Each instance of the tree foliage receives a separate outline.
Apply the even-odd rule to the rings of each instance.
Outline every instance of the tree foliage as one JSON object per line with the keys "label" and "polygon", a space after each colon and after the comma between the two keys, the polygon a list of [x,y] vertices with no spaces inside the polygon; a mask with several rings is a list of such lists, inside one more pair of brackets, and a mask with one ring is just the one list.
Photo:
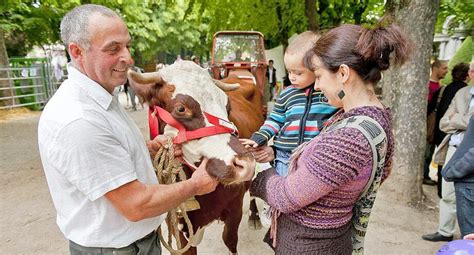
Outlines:
{"label": "tree foliage", "polygon": [[0,12],[0,27],[5,33],[5,41],[10,55],[23,55],[36,45],[59,42],[59,24],[62,17],[67,11],[80,4],[91,3],[104,5],[118,12],[127,23],[134,41],[132,48],[135,54],[146,60],[151,58],[158,52],[164,51],[178,54],[183,49],[188,49],[199,54],[205,54],[210,51],[213,34],[218,31],[225,30],[256,30],[264,33],[268,47],[287,43],[288,37],[295,33],[299,33],[308,29],[309,23],[307,14],[308,8],[314,8],[315,12],[313,23],[317,29],[330,28],[343,22],[348,23],[370,22],[379,17],[383,7],[383,0],[338,0],[323,1],[319,0],[304,1],[288,0],[269,0],[265,1],[243,0],[239,1],[221,0],[156,0],[152,1],[124,0],[111,1],[103,0],[45,0],[41,1],[9,0]]}
{"label": "tree foliage", "polygon": [[[35,45],[54,43],[59,41],[59,24],[62,17],[67,11],[80,4],[90,3],[101,4],[110,8],[122,15],[128,26],[133,39],[132,51],[135,57],[142,61],[148,61],[154,58],[159,51],[178,54],[184,50],[199,55],[206,55],[211,50],[213,33],[223,30],[255,30],[264,33],[267,49],[281,44],[286,45],[289,36],[310,29],[325,30],[343,23],[372,24],[384,13],[384,0],[241,0],[237,1],[223,0],[120,0],[113,1],[103,0],[4,0],[0,12],[0,27],[4,32],[7,49],[11,56],[23,55]],[[468,0],[442,0],[439,23],[450,13],[457,13],[457,19],[472,23],[474,12],[472,5],[467,4]]]}
{"label": "tree foliage", "polygon": [[[268,0],[264,1],[246,0],[237,1],[221,0],[208,0],[200,2],[192,1],[191,12],[202,13],[202,19],[209,24],[208,31],[206,37],[208,42],[212,39],[212,35],[216,32],[222,30],[254,30],[262,32],[265,35],[267,47],[273,47],[281,44],[286,45],[289,37],[294,34],[302,32],[309,29],[317,30],[326,29],[336,26],[342,23],[374,23],[383,12],[383,0],[310,0],[303,1],[289,0]],[[315,10],[312,16],[315,22],[311,22],[308,19],[310,8]]]}
{"label": "tree foliage", "polygon": [[5,5],[0,10],[0,27],[4,32],[4,37],[7,50],[10,56],[20,56],[24,55],[35,46],[41,46],[45,44],[49,44],[56,43],[59,39],[59,26],[61,18],[70,8],[76,4],[75,1],[56,1],[52,0],[44,1],[5,1]]}
{"label": "tree foliage", "polygon": [[[124,18],[128,26],[133,39],[133,48],[138,55],[145,59],[149,59],[154,56],[157,52],[163,51],[170,52],[179,52],[183,48],[195,48],[198,50],[203,49],[199,46],[202,44],[201,39],[207,28],[207,24],[198,22],[199,15],[194,13],[185,16],[188,6],[187,1],[181,0],[175,1],[127,1],[127,4],[121,3],[117,3],[114,7]],[[108,0],[101,4],[111,7]]]}
{"label": "tree foliage", "polygon": [[466,63],[470,63],[474,56],[474,44],[471,36],[468,36],[463,42],[455,54],[449,61],[448,65],[449,71],[445,78],[440,82],[445,85],[452,83],[452,77],[451,72],[455,65],[456,65],[463,62]]}
{"label": "tree foliage", "polygon": [[472,0],[442,0],[440,4],[440,8],[437,19],[436,26],[436,32],[441,34],[443,24],[448,16],[455,15],[451,25],[448,32],[452,33],[452,30],[462,24],[468,29],[474,29],[474,4]]}

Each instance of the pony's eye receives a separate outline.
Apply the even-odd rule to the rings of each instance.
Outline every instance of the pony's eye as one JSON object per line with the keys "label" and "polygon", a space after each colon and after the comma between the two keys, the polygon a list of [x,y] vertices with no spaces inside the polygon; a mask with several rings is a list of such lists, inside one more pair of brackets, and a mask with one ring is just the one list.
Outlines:
{"label": "pony's eye", "polygon": [[177,107],[176,110],[181,113],[184,113],[185,111],[185,107],[181,105]]}

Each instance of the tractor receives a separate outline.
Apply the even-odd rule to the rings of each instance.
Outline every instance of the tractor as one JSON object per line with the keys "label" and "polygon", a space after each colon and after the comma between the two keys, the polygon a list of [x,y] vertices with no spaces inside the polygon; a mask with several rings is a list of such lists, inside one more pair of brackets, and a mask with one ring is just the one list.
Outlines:
{"label": "tractor", "polygon": [[260,91],[262,95],[265,95],[266,77],[265,75],[267,67],[263,37],[262,33],[255,31],[221,31],[214,34],[212,53],[211,68],[213,78],[218,80],[234,75],[243,80],[254,84]]}

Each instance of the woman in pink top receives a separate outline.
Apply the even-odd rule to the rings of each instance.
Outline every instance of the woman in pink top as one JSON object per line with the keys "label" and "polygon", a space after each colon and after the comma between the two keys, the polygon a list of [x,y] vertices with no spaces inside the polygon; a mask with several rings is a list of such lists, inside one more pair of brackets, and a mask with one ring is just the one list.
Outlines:
{"label": "woman in pink top", "polygon": [[[271,231],[265,240],[273,245],[276,254],[352,254],[351,229],[352,210],[362,191],[368,182],[372,171],[372,150],[368,141],[358,129],[345,127],[320,134],[293,155],[288,177],[279,176],[272,168],[259,173],[253,182],[250,190],[252,195],[262,198],[272,207],[277,209]],[[343,25],[329,31],[321,37],[314,47],[306,56],[306,65],[313,70],[316,78],[315,87],[321,90],[328,99],[328,103],[341,109],[327,124],[355,116],[367,116],[379,123],[387,135],[387,149],[385,165],[382,175],[382,181],[390,174],[393,143],[391,113],[379,100],[374,92],[374,86],[382,77],[381,71],[389,69],[391,57],[394,63],[399,65],[405,62],[410,53],[411,46],[404,33],[395,25],[370,29],[357,25]]]}

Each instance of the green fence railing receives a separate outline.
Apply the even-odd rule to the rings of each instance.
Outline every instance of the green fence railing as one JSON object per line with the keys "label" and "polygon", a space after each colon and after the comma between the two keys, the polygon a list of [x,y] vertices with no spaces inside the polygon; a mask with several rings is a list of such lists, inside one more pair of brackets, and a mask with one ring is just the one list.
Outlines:
{"label": "green fence railing", "polygon": [[53,71],[50,58],[10,58],[10,67],[6,68],[0,68],[1,73],[3,74],[0,80],[4,82],[0,89],[0,109],[4,109],[18,107],[27,107],[33,110],[39,110],[43,108],[46,103],[53,95],[59,85],[59,81],[56,81],[53,75]]}

